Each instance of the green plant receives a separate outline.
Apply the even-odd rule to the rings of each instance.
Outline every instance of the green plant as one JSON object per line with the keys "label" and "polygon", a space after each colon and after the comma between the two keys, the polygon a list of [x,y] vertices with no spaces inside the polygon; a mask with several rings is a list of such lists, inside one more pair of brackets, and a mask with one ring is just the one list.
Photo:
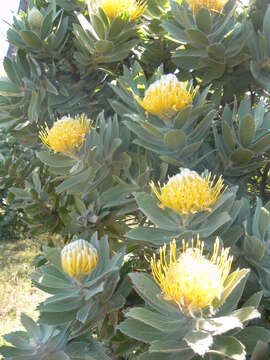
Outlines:
{"label": "green plant", "polygon": [[23,314],[22,321],[26,331],[6,336],[7,346],[0,349],[6,359],[120,359],[124,360],[199,359],[267,360],[269,356],[269,235],[269,128],[269,4],[257,1],[243,8],[234,1],[171,1],[99,0],[95,2],[80,0],[32,0],[26,13],[15,19],[8,32],[8,41],[17,48],[13,58],[3,60],[7,78],[0,81],[0,122],[13,142],[12,152],[4,151],[0,159],[1,185],[10,208],[19,210],[33,234],[47,232],[63,235],[66,243],[63,249],[56,243],[43,247],[43,253],[36,261],[37,268],[31,277],[33,284],[49,295],[38,307],[40,314],[37,324]]}

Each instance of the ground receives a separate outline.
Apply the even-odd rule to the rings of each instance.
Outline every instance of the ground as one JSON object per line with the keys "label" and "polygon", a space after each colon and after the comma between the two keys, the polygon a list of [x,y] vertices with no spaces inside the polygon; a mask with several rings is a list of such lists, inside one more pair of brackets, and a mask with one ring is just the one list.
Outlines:
{"label": "ground", "polygon": [[41,253],[41,245],[47,243],[49,237],[44,236],[37,238],[28,238],[14,241],[0,241],[0,328],[0,346],[4,343],[2,336],[6,333],[20,329],[21,329],[20,320],[20,316],[21,312],[24,312],[35,319],[38,317],[38,312],[35,310],[37,305],[45,298],[45,294],[31,285],[29,275],[34,271],[34,267],[32,263],[35,257]]}

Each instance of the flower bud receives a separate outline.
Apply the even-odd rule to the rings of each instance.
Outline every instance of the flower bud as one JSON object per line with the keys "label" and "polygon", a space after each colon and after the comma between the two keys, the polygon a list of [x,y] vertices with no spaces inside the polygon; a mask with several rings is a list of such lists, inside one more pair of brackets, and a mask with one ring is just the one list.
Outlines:
{"label": "flower bud", "polygon": [[28,16],[28,21],[31,27],[38,29],[40,29],[41,25],[42,25],[43,17],[40,11],[35,7],[34,7],[29,11]]}
{"label": "flower bud", "polygon": [[98,260],[98,254],[96,248],[89,243],[84,240],[81,239],[74,241],[67,245],[62,249],[61,256],[62,267],[63,271],[73,278],[79,279],[87,275],[96,268]]}

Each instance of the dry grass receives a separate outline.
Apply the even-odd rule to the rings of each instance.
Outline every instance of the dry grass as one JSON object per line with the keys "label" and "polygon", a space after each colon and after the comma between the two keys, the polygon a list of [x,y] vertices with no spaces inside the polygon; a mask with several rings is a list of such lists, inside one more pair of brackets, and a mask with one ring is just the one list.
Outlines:
{"label": "dry grass", "polygon": [[32,286],[29,276],[34,270],[32,263],[35,257],[41,253],[41,245],[46,244],[47,240],[45,236],[38,239],[29,239],[9,242],[5,241],[0,241],[0,327],[0,346],[4,341],[1,336],[9,332],[21,329],[20,320],[20,315],[23,311],[36,320],[38,316],[38,312],[35,310],[37,305],[45,298],[45,294]]}

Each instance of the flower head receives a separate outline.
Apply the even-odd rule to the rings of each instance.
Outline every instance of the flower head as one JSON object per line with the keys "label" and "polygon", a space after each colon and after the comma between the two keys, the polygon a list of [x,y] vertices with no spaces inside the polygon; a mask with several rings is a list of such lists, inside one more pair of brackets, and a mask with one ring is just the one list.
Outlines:
{"label": "flower head", "polygon": [[210,11],[218,12],[222,12],[222,10],[226,4],[227,4],[228,0],[187,0],[188,3],[193,10],[194,13],[196,13],[199,9],[203,7],[208,9]]}
{"label": "flower head", "polygon": [[67,245],[62,249],[61,256],[62,267],[63,271],[73,278],[79,279],[85,276],[95,269],[98,261],[98,254],[96,249],[89,243],[84,240],[81,239],[74,241]]}
{"label": "flower head", "polygon": [[225,248],[220,249],[219,241],[217,238],[214,245],[213,254],[209,259],[203,255],[203,250],[204,244],[200,241],[198,236],[196,246],[193,241],[191,247],[183,240],[182,251],[178,255],[175,240],[171,242],[168,263],[166,256],[166,245],[160,249],[160,260],[157,260],[155,254],[151,261],[152,273],[155,280],[161,289],[163,293],[165,300],[174,301],[182,311],[185,311],[193,314],[200,311],[205,308],[210,308],[214,299],[220,297],[223,290],[223,285],[230,272],[232,262],[233,258],[229,254],[229,248]]}
{"label": "flower head", "polygon": [[41,129],[40,133],[40,137],[43,143],[49,148],[57,152],[63,153],[68,155],[72,155],[77,150],[81,147],[85,139],[86,134],[89,132],[91,124],[84,113],[75,117],[74,119],[70,117],[64,117],[61,119],[56,121],[50,130],[46,123],[46,127]]}
{"label": "flower head", "polygon": [[143,13],[146,7],[146,3],[142,0],[136,1],[138,0],[99,0],[99,5],[105,13],[110,19],[113,19],[119,16],[126,15],[128,16],[128,18],[131,22],[137,20]]}
{"label": "flower head", "polygon": [[152,181],[150,186],[161,203],[160,208],[169,208],[180,214],[194,214],[203,211],[211,211],[211,207],[218,199],[224,187],[222,177],[219,177],[215,183],[215,177],[211,178],[211,173],[207,176],[200,176],[197,172],[182,168],[180,173],[170,178],[166,184],[162,186],[159,183],[159,188],[158,190]]}
{"label": "flower head", "polygon": [[160,80],[158,80],[151,84],[145,92],[144,97],[142,100],[136,95],[136,99],[141,106],[148,112],[161,118],[166,121],[168,121],[174,116],[182,109],[191,103],[195,94],[195,90],[191,91],[188,86],[188,82],[180,82],[174,74],[169,74],[167,75],[163,75]]}

